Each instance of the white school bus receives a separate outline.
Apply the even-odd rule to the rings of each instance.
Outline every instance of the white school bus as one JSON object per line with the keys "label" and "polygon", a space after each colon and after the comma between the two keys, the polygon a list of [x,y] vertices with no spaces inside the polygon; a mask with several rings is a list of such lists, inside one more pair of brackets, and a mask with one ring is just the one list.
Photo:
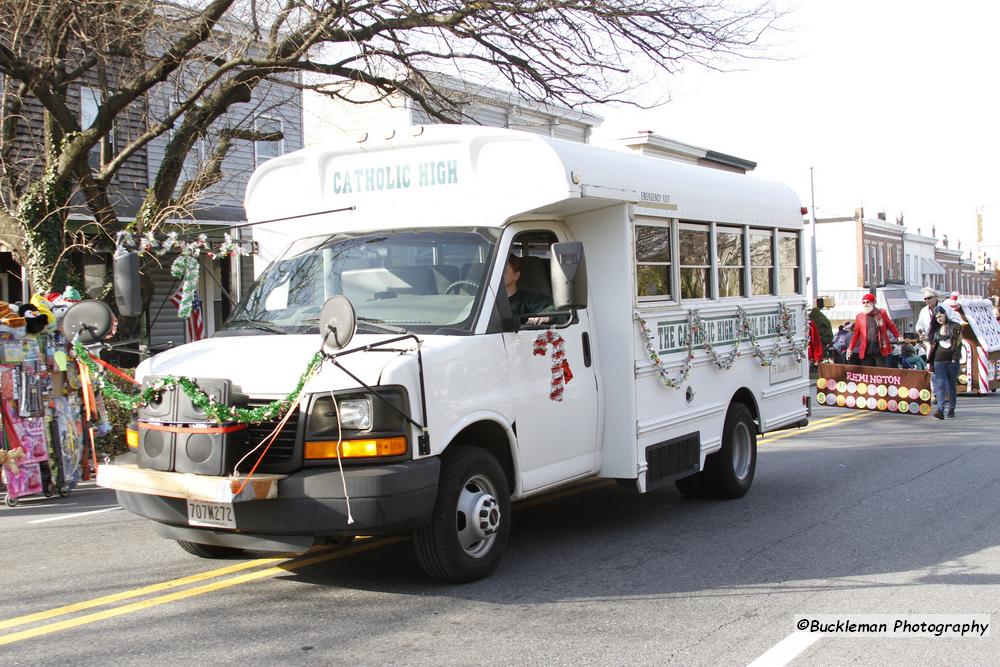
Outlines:
{"label": "white school bus", "polygon": [[115,489],[124,508],[155,521],[159,532],[200,557],[229,556],[243,550],[297,551],[355,536],[413,532],[417,558],[431,577],[469,582],[496,568],[511,529],[511,503],[588,477],[616,478],[644,493],[674,482],[681,491],[734,499],[748,492],[754,477],[758,434],[806,422],[808,408],[800,202],[788,188],[756,178],[513,131],[463,126],[428,126],[381,138],[305,149],[264,163],[251,178],[245,201],[250,221],[269,221],[256,226],[258,280],[223,330],[216,335],[157,355],[141,365],[136,377],[149,385],[162,376],[189,376],[217,401],[252,407],[289,395],[321,345],[327,355],[319,373],[307,378],[297,408],[269,447],[258,447],[277,423],[200,430],[198,410],[177,390],[140,409],[133,453],[100,470],[100,483]]}

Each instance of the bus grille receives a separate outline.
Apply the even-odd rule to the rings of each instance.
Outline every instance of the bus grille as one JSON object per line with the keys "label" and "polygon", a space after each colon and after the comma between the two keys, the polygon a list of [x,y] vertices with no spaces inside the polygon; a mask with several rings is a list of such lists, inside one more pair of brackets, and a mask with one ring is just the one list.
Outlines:
{"label": "bus grille", "polygon": [[[283,463],[288,461],[294,456],[298,429],[300,410],[297,408],[269,448],[263,460],[261,465]],[[248,448],[252,449],[262,442],[274,429],[278,425],[278,420],[249,425],[247,429],[248,441]],[[255,462],[259,452],[248,457],[248,461],[252,459]],[[258,407],[264,403],[255,404],[251,403],[248,407],[253,408]]]}
{"label": "bus grille", "polygon": [[697,432],[652,445],[646,448],[646,455],[647,469],[646,474],[647,490],[663,484],[680,475],[691,472],[696,472],[700,463],[700,433]]}

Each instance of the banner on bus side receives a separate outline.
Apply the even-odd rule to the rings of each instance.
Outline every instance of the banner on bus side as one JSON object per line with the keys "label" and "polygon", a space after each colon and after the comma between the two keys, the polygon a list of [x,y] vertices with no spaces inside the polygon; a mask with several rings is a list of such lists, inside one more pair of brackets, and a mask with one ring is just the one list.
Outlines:
{"label": "banner on bus side", "polygon": [[821,405],[926,416],[932,412],[932,393],[930,383],[931,375],[924,371],[823,363],[818,366],[817,392],[816,401]]}

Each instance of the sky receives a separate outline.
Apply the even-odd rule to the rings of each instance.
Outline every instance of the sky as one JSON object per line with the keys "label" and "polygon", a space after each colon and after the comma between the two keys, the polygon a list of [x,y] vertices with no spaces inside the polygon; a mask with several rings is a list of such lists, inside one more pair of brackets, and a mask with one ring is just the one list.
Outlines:
{"label": "sky", "polygon": [[595,111],[605,118],[593,141],[634,135],[640,130],[757,162],[755,176],[787,183],[811,208],[810,171],[812,167],[816,217],[850,215],[862,205],[867,219],[884,210],[889,221],[902,214],[909,230],[949,235],[951,248],[960,237],[963,250],[976,244],[976,210],[983,211],[987,254],[1000,257],[1000,85],[996,27],[1000,22],[1000,4],[986,0],[960,0],[946,5],[922,0],[799,0],[782,21],[783,32],[771,34],[768,59],[739,62],[740,71],[713,72],[691,66],[668,82],[671,101],[653,110],[603,107]]}

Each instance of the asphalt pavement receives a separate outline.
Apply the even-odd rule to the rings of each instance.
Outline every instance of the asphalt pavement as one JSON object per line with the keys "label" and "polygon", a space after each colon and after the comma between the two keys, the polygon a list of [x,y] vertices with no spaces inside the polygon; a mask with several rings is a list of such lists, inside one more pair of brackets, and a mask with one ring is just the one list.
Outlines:
{"label": "asphalt pavement", "polygon": [[197,559],[155,535],[151,524],[115,507],[113,494],[87,484],[66,498],[30,499],[0,511],[0,539],[5,547],[5,595],[0,596],[0,664],[353,665],[497,665],[614,664],[748,665],[762,656],[772,664],[819,665],[867,664],[948,665],[995,664],[1000,631],[983,638],[796,636],[796,621],[820,614],[988,614],[1000,620],[1000,444],[997,437],[1000,397],[961,398],[955,420],[823,408],[806,429],[776,433],[761,442],[756,479],[748,496],[734,501],[691,500],[668,488],[643,495],[604,480],[592,480],[555,494],[515,505],[512,538],[503,563],[492,578],[458,587],[429,582],[416,564],[409,540],[361,540],[346,549],[299,557],[210,561]]}

